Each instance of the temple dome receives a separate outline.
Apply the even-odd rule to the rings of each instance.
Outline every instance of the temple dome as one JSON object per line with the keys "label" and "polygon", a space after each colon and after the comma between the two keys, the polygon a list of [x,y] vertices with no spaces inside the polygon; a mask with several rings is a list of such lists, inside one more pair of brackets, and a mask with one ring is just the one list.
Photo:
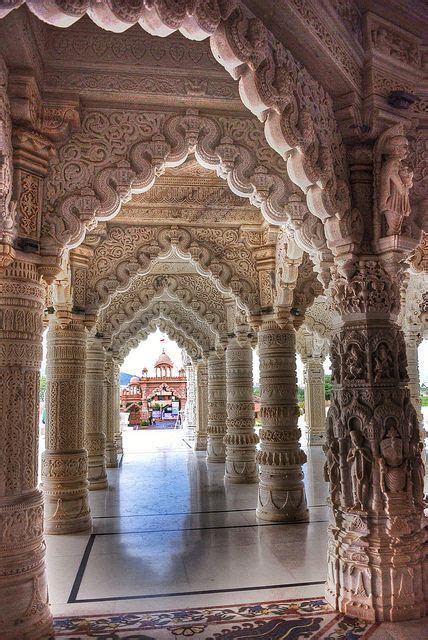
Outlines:
{"label": "temple dome", "polygon": [[173,364],[169,356],[163,351],[162,351],[161,355],[160,355],[155,364],[155,368],[162,366],[164,366],[172,368]]}
{"label": "temple dome", "polygon": [[129,384],[132,385],[138,385],[140,383],[140,379],[136,376],[133,376],[130,380]]}

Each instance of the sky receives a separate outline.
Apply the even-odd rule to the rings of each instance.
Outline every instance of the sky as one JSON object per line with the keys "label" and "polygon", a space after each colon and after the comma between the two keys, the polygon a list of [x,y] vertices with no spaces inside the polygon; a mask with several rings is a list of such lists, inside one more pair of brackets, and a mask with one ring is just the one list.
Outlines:
{"label": "sky", "polygon": [[[141,370],[145,365],[150,370],[152,369],[155,361],[160,354],[163,347],[172,360],[177,369],[182,366],[181,354],[181,350],[176,343],[172,341],[158,330],[153,333],[136,348],[131,351],[121,367],[121,371],[141,376]],[[428,384],[428,340],[424,340],[419,347],[419,367],[421,384],[423,383]],[[259,369],[258,358],[254,350],[253,352],[253,361],[254,383],[257,384],[259,379]],[[303,366],[298,355],[296,359],[298,381],[299,385],[303,385]],[[46,331],[43,337],[43,356],[42,371],[44,374],[46,359]],[[330,373],[330,361],[328,357],[324,363],[324,368],[326,373]],[[160,338],[164,338],[163,344]]]}

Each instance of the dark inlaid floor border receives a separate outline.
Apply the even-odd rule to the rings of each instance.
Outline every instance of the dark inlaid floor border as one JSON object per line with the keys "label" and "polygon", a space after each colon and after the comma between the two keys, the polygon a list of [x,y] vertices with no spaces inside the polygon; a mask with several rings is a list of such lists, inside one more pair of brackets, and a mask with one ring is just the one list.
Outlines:
{"label": "dark inlaid floor border", "polygon": [[309,526],[318,523],[328,523],[328,520],[321,520],[304,521],[288,522],[289,523],[282,522],[245,524],[204,526],[198,527],[165,528],[153,529],[144,529],[129,531],[96,532],[94,535],[99,536],[118,535],[145,534],[171,532],[200,531],[230,529],[257,528],[279,526],[283,526],[304,525]]}
{"label": "dark inlaid floor border", "polygon": [[[257,510],[254,508],[247,508],[245,509],[215,510],[198,511],[188,512],[157,513],[133,514],[123,514],[107,516],[93,516],[93,520],[96,519],[117,519],[137,517],[160,517],[179,516],[210,514],[228,513],[245,512],[254,512]],[[308,508],[319,508],[323,507],[328,506],[325,502],[324,504],[312,505],[308,505]]]}

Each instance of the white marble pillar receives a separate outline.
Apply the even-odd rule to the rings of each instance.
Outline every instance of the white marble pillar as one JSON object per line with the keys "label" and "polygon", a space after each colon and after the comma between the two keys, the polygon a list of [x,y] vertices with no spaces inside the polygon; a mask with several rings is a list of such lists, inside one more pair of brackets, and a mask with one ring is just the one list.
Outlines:
{"label": "white marble pillar", "polygon": [[258,473],[256,461],[256,446],[258,442],[258,437],[255,432],[255,418],[253,397],[252,354],[251,344],[248,338],[242,337],[238,343],[237,337],[229,337],[226,353],[226,362],[227,432],[224,439],[226,452],[225,465],[225,481],[232,483],[254,483],[258,481]]}
{"label": "white marble pillar", "polygon": [[260,480],[256,516],[264,520],[290,522],[308,520],[308,513],[304,484],[302,466],[306,461],[306,456],[299,444],[301,433],[298,427],[297,385],[295,355],[295,331],[291,323],[282,328],[272,319],[267,317],[263,319],[258,338],[260,367],[261,407],[260,414],[262,425],[260,436],[261,446],[256,458],[260,466]]}
{"label": "white marble pillar", "polygon": [[307,434],[309,445],[323,445],[325,441],[325,393],[324,370],[321,356],[308,357],[303,360],[304,370],[305,410],[305,419],[307,427]]}
{"label": "white marble pillar", "polygon": [[117,421],[116,410],[117,412],[117,391],[115,383],[115,365],[112,353],[107,350],[105,355],[104,388],[104,394],[106,410],[105,420],[106,428],[106,466],[109,468],[114,468],[118,466],[117,447],[115,436],[115,429]]}
{"label": "white marble pillar", "polygon": [[186,436],[188,440],[193,441],[195,436],[196,424],[196,398],[195,377],[196,377],[194,365],[191,363],[186,365],[186,391],[187,395],[186,406]]}
{"label": "white marble pillar", "polygon": [[[334,330],[331,345],[332,379],[332,398],[326,421],[327,433],[325,475],[330,484],[330,499],[331,511],[328,532],[328,562],[326,588],[326,598],[330,605],[344,614],[374,622],[407,620],[425,616],[428,597],[426,551],[426,533],[424,529],[424,467],[422,461],[419,425],[408,387],[406,350],[403,332],[396,322],[400,301],[398,279],[370,256],[361,259],[350,274],[334,274],[332,285],[332,298],[341,318]],[[392,245],[396,238],[381,238]]]}
{"label": "white marble pillar", "polygon": [[47,340],[46,387],[46,447],[42,457],[42,487],[44,495],[45,531],[50,534],[63,534],[80,532],[89,529],[92,523],[88,499],[88,456],[84,444],[85,386],[86,334],[86,329],[80,320],[73,320],[63,328],[53,316],[49,322]]}
{"label": "white marble pillar", "polygon": [[418,356],[418,348],[422,340],[421,336],[418,332],[406,331],[404,335],[406,347],[407,363],[407,371],[409,379],[408,385],[410,392],[410,397],[413,405],[416,411],[419,424],[422,442],[425,443],[425,439],[426,435],[424,427],[424,420],[421,408],[420,393],[420,382]]}
{"label": "white marble pillar", "polygon": [[197,417],[194,443],[193,447],[195,451],[206,451],[207,447],[207,433],[208,411],[208,401],[207,366],[205,361],[201,359],[196,363],[196,409]]}
{"label": "white marble pillar", "polygon": [[88,477],[90,490],[107,488],[106,459],[105,408],[104,389],[104,351],[101,340],[95,337],[90,337],[87,342],[85,413],[85,424],[86,428],[85,441],[88,452]]}
{"label": "white marble pillar", "polygon": [[0,589],[1,637],[17,640],[25,638],[48,637],[52,632],[45,565],[45,543],[43,537],[43,503],[42,494],[38,487],[39,381],[42,358],[42,318],[44,299],[44,290],[35,264],[16,261],[0,270],[0,528]]}
{"label": "white marble pillar", "polygon": [[118,455],[123,455],[123,441],[121,425],[121,419],[120,412],[121,408],[120,395],[120,362],[115,359],[113,361],[113,377],[114,399],[115,403],[114,420],[114,437],[116,446],[116,450]]}
{"label": "white marble pillar", "polygon": [[225,353],[223,347],[217,351],[211,351],[208,357],[208,422],[207,461],[216,463],[217,462],[221,463],[225,461],[225,452],[224,437],[226,433],[226,421],[227,417],[226,404],[226,368]]}

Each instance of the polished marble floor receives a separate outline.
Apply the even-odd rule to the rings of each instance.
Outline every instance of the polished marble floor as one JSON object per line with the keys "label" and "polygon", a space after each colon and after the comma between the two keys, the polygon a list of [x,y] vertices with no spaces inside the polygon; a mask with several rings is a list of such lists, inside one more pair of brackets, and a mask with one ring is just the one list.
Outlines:
{"label": "polished marble floor", "polygon": [[[223,480],[224,465],[207,464],[205,453],[194,453],[180,431],[135,431],[124,429],[124,455],[119,468],[108,470],[109,486],[107,490],[91,492],[90,499],[94,522],[92,533],[47,537],[47,560],[50,597],[55,615],[83,615],[233,604],[322,596],[325,570],[327,516],[327,487],[322,478],[323,454],[321,447],[307,448],[308,462],[305,466],[305,480],[310,516],[309,524],[273,524],[257,521],[255,514],[257,485],[225,486]],[[412,631],[412,638],[428,638],[418,622],[418,636]],[[377,631],[373,638],[382,640]],[[408,637],[387,635],[383,638]]]}

